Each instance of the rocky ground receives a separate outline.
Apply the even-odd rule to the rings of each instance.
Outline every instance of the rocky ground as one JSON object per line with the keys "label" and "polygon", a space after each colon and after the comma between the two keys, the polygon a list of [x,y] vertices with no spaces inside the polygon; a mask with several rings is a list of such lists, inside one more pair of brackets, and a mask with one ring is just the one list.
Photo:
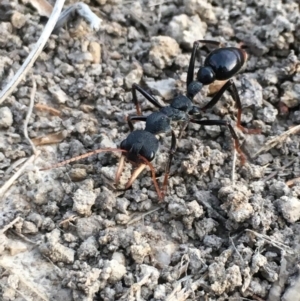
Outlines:
{"label": "rocky ground", "polygon": [[[295,127],[300,122],[300,54],[300,22],[299,5],[296,1],[236,0],[196,0],[152,1],[88,0],[84,1],[102,21],[100,30],[92,30],[85,20],[74,20],[50,38],[44,50],[26,77],[0,107],[0,186],[4,185],[26,159],[32,155],[33,149],[24,136],[24,125],[33,87],[36,82],[35,106],[28,123],[28,134],[40,152],[39,156],[0,198],[0,300],[139,300],[247,300],[292,301],[299,300],[300,200],[299,136]],[[203,38],[216,40],[235,47],[241,42],[248,47],[249,59],[246,69],[234,78],[243,104],[243,123],[246,127],[262,129],[260,134],[250,135],[238,131],[243,150],[247,155],[247,161],[243,166],[238,155],[233,175],[234,151],[229,130],[216,126],[206,127],[190,124],[179,143],[172,165],[167,195],[160,203],[149,172],[144,171],[134,183],[132,189],[125,192],[116,190],[114,180],[119,153],[102,153],[60,168],[43,171],[39,169],[98,148],[118,147],[130,132],[125,117],[136,114],[131,95],[131,84],[138,83],[153,93],[161,103],[169,103],[177,93],[185,93],[186,74],[193,42]],[[27,1],[0,1],[0,88],[3,89],[23,63],[41,34],[46,20]],[[229,94],[225,93],[221,101],[203,115],[211,119],[226,119],[236,124],[237,111]],[[161,147],[153,163],[160,184],[162,180],[170,146],[170,135],[160,137]],[[221,86],[217,84],[203,89],[194,102],[202,107]],[[156,109],[138,94],[144,114],[149,114]],[[131,172],[131,166],[127,163],[118,188],[123,188]],[[199,52],[198,67],[210,50],[204,45]],[[134,127],[141,129],[145,126],[139,121]],[[179,135],[179,127],[174,124],[175,133]],[[65,1],[67,6],[76,1]]]}

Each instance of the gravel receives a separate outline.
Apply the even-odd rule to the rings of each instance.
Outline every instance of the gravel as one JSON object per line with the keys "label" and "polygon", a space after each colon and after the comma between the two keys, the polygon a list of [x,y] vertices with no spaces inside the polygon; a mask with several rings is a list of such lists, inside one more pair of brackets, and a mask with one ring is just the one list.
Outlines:
{"label": "gravel", "polygon": [[[107,300],[204,300],[240,300],[299,301],[300,278],[298,274],[300,243],[300,186],[299,135],[295,134],[277,142],[267,151],[260,151],[268,142],[298,124],[300,119],[300,65],[299,4],[295,1],[231,1],[176,0],[171,2],[98,0],[85,2],[102,21],[100,30],[92,30],[84,20],[73,21],[51,37],[42,53],[26,77],[0,107],[0,186],[4,184],[33,151],[24,136],[24,122],[29,104],[33,77],[37,84],[34,109],[28,123],[28,132],[31,139],[48,142],[37,146],[41,153],[38,159],[26,169],[5,194],[0,196],[0,301],[28,300],[85,301]],[[160,203],[148,169],[143,171],[128,191],[122,191],[133,170],[130,162],[126,163],[119,184],[114,184],[120,153],[104,152],[59,168],[40,170],[56,163],[99,148],[117,148],[129,133],[126,117],[136,115],[131,92],[132,83],[138,84],[154,95],[161,104],[169,104],[178,93],[186,93],[186,77],[193,42],[200,39],[217,40],[228,46],[245,45],[249,56],[246,68],[234,78],[243,106],[242,123],[248,128],[260,128],[262,133],[249,135],[236,130],[247,159],[243,166],[237,156],[234,183],[231,178],[233,165],[233,143],[227,127],[189,125],[178,140],[177,150],[172,163],[166,198]],[[44,23],[33,7],[23,2],[5,0],[0,3],[0,89],[4,87],[18,70],[42,32]],[[203,118],[230,121],[234,127],[237,119],[236,106],[228,92],[216,105],[203,114]],[[158,182],[162,183],[171,140],[169,135],[161,135],[159,151],[153,161]],[[204,87],[194,101],[197,106],[204,106],[223,83],[216,83],[209,87]],[[137,97],[144,116],[158,109],[138,93]],[[200,45],[195,72],[213,48],[209,45]],[[135,122],[134,129],[144,129],[144,122]],[[171,124],[178,138],[181,125]],[[74,4],[76,0],[69,0],[66,5]]]}

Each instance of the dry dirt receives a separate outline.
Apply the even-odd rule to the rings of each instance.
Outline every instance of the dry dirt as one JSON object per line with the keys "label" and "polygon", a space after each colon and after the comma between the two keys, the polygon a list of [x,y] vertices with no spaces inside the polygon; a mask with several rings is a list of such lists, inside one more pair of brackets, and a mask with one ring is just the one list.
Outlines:
{"label": "dry dirt", "polygon": [[[37,86],[35,105],[28,124],[28,134],[41,153],[0,198],[0,300],[106,300],[181,300],[243,300],[300,301],[299,251],[300,247],[300,198],[299,136],[297,132],[300,119],[300,21],[299,4],[295,1],[241,0],[132,1],[110,0],[84,1],[102,21],[100,30],[92,29],[85,20],[73,20],[53,35],[27,76],[0,106],[0,186],[4,185],[34,151],[24,136],[24,124],[29,105],[34,80]],[[120,153],[103,153],[59,168],[41,171],[45,167],[95,149],[118,146],[130,133],[125,116],[136,114],[132,100],[131,85],[138,83],[154,94],[161,103],[170,103],[176,94],[185,92],[186,75],[193,42],[203,38],[216,40],[231,46],[246,45],[249,58],[246,69],[234,78],[243,104],[243,123],[245,127],[262,129],[260,134],[250,135],[237,130],[247,161],[243,166],[238,155],[232,176],[234,157],[233,144],[228,128],[206,127],[190,124],[181,138],[172,164],[167,195],[160,203],[149,171],[144,171],[127,192],[121,191],[131,173],[131,165],[127,163],[119,185],[115,188],[114,179]],[[20,67],[41,34],[47,20],[25,1],[0,1],[0,88],[3,89]],[[229,94],[225,93],[220,102],[202,116],[211,119],[227,119],[235,126],[237,111]],[[169,135],[160,137],[160,149],[153,162],[158,181],[162,182],[171,139]],[[194,104],[202,107],[221,86],[217,84],[203,89]],[[143,115],[157,110],[139,94]],[[203,44],[199,52],[197,68],[211,49]],[[143,129],[145,123],[137,122],[134,128]],[[175,134],[180,134],[178,125],[174,124]],[[76,2],[66,1],[65,7]]]}

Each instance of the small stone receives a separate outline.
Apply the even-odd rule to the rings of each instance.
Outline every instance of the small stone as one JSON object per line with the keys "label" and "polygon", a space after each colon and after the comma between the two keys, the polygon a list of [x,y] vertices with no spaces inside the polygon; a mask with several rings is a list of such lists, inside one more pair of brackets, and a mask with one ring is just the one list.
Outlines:
{"label": "small stone", "polygon": [[114,252],[112,256],[112,260],[116,260],[120,265],[124,265],[125,267],[126,259],[123,253],[119,252]]}
{"label": "small stone", "polygon": [[159,285],[155,288],[154,295],[154,299],[159,300],[166,300],[166,289],[165,285]]}
{"label": "small stone", "polygon": [[149,244],[147,243],[143,243],[145,244],[141,244],[137,245],[138,244],[133,245],[130,247],[131,255],[134,261],[138,264],[144,263],[143,262],[145,257],[151,254],[151,248]]}
{"label": "small stone", "polygon": [[290,191],[290,189],[284,182],[280,181],[274,181],[274,182],[271,186],[270,184],[269,190],[272,195],[274,195],[278,198],[279,198],[285,195],[288,195]]}
{"label": "small stone", "polygon": [[172,78],[168,78],[166,79],[165,79],[157,81],[146,81],[147,86],[151,89],[151,92],[156,95],[156,94],[160,96],[165,99],[171,99],[175,96],[175,92],[176,86],[175,88],[176,80]]}
{"label": "small stone", "polygon": [[74,64],[85,64],[93,62],[94,59],[92,54],[89,52],[81,52],[77,51],[77,52],[72,53],[68,55],[68,57],[72,62]]}
{"label": "small stone", "polygon": [[262,166],[264,166],[269,163],[273,161],[273,157],[271,153],[265,153],[267,154],[262,154],[258,156],[257,161],[258,164]]}
{"label": "small stone", "polygon": [[135,69],[131,70],[125,77],[124,79],[125,85],[127,89],[130,89],[134,83],[138,83],[137,84],[140,82],[143,75],[143,69],[140,64],[136,63],[135,65],[134,63]]}
{"label": "small stone", "polygon": [[226,272],[227,288],[229,291],[233,291],[236,287],[240,286],[243,284],[242,277],[240,269],[240,267],[236,265],[233,265],[227,269]]}
{"label": "small stone", "polygon": [[272,68],[266,68],[263,74],[263,78],[267,85],[276,85],[278,82],[277,70]]}
{"label": "small stone", "polygon": [[280,101],[284,103],[288,108],[292,108],[297,107],[300,103],[300,84],[298,83],[294,83],[287,81],[281,85],[281,89],[284,91],[282,97],[281,95]]}
{"label": "small stone", "polygon": [[125,198],[117,198],[116,202],[116,206],[117,210],[124,214],[128,215],[128,213],[127,209],[130,204],[130,201]]}
{"label": "small stone", "polygon": [[300,201],[298,198],[294,197],[283,196],[278,200],[278,204],[284,218],[290,223],[294,223],[300,219]]}
{"label": "small stone", "polygon": [[[215,24],[219,21],[218,20],[214,12],[212,4],[205,0],[184,0],[185,10],[188,15],[199,15],[199,17],[203,19],[206,23],[211,24]],[[199,39],[198,37],[197,35],[197,39]]]}
{"label": "small stone", "polygon": [[27,221],[31,221],[32,222],[39,228],[41,227],[43,220],[43,216],[40,215],[40,214],[33,212],[29,214],[26,218]]}
{"label": "small stone", "polygon": [[95,203],[96,198],[96,194],[94,192],[87,190],[78,189],[74,194],[73,199],[73,211],[80,213],[78,214],[86,215],[90,215],[91,213],[91,208]]}
{"label": "small stone", "polygon": [[258,82],[256,79],[250,77],[243,73],[241,83],[242,81],[242,91],[238,93],[240,93],[240,97],[242,101],[242,107],[249,107],[253,106],[257,108],[261,108],[263,105],[263,98],[262,87]]}
{"label": "small stone", "polygon": [[82,218],[78,219],[76,225],[77,233],[80,238],[80,239],[84,240],[93,235],[95,235],[99,233],[99,231],[103,229],[103,219],[101,218],[102,217],[98,215],[96,216],[91,216],[86,218]]}
{"label": "small stone", "polygon": [[102,189],[102,191],[97,198],[97,201],[98,207],[102,209],[103,210],[108,210],[110,213],[115,208],[116,204],[116,198],[113,192],[104,186]]}
{"label": "small stone", "polygon": [[94,236],[91,236],[82,243],[79,248],[77,252],[79,260],[86,260],[89,258],[93,257],[97,257],[99,254],[98,248],[98,244]]}
{"label": "small stone", "polygon": [[263,109],[263,121],[267,123],[273,123],[275,121],[278,114],[278,110],[272,106],[268,106]]}
{"label": "small stone", "polygon": [[16,11],[15,11],[11,17],[11,22],[14,27],[18,29],[22,28],[25,24],[27,20],[26,16]]}
{"label": "small stone", "polygon": [[173,17],[169,25],[167,30],[167,34],[176,40],[180,45],[186,49],[192,49],[195,41],[195,37],[200,40],[204,38],[207,28],[206,23],[202,22],[198,15],[193,15],[195,16],[190,17],[184,14],[177,16]]}
{"label": "small stone", "polygon": [[51,93],[55,100],[58,104],[64,104],[69,99],[66,93],[61,89],[59,85],[54,85],[56,86],[49,87],[48,89],[50,93]]}
{"label": "small stone", "polygon": [[157,36],[151,38],[151,48],[149,54],[149,59],[152,60],[156,67],[162,69],[173,64],[174,58],[180,53],[180,49],[178,43],[172,38],[168,36]]}
{"label": "small stone", "polygon": [[140,39],[140,34],[135,27],[131,26],[130,28],[129,26],[128,33],[128,39],[131,40],[136,40]]}
{"label": "small stone", "polygon": [[24,221],[23,224],[22,229],[22,233],[25,234],[33,234],[38,233],[38,229],[36,225],[32,222],[28,221]]}
{"label": "small stone", "polygon": [[13,123],[13,116],[11,110],[7,107],[3,107],[1,108],[0,109],[0,128],[6,128],[10,127]]}
{"label": "small stone", "polygon": [[57,228],[51,232],[45,235],[46,242],[42,243],[39,247],[41,253],[48,257],[54,262],[63,262],[69,264],[74,262],[75,251],[59,243],[60,236],[60,232]]}
{"label": "small stone", "polygon": [[219,136],[221,132],[221,127],[217,125],[210,125],[208,126],[204,126],[206,132],[210,137],[215,138]]}
{"label": "small stone", "polygon": [[125,214],[124,214],[119,213],[115,215],[115,220],[117,224],[127,224],[131,219],[131,217],[129,215]]}
{"label": "small stone", "polygon": [[69,173],[69,175],[72,181],[80,181],[86,178],[87,176],[87,172],[85,168],[73,168]]}
{"label": "small stone", "polygon": [[89,51],[92,55],[93,59],[93,63],[96,64],[100,64],[102,60],[101,55],[101,46],[98,42],[92,41],[89,45]]}
{"label": "small stone", "polygon": [[106,268],[110,269],[110,274],[109,278],[108,278],[110,282],[114,283],[122,279],[123,277],[126,273],[126,267],[122,264],[121,264],[116,260],[112,259],[112,260],[106,262],[105,266],[104,264],[104,269]]}

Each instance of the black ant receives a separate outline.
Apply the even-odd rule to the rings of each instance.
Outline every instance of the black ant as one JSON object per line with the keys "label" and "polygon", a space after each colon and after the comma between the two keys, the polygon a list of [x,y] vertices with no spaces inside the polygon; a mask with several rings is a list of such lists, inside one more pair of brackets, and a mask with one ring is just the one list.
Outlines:
{"label": "black ant", "polygon": [[[193,81],[195,57],[200,42],[214,43],[218,42],[201,40],[194,43],[192,54],[188,70],[187,81],[187,95],[180,94],[172,100],[171,104],[167,106],[161,106],[155,97],[136,84],[133,84],[132,91],[133,101],[136,107],[137,116],[131,116],[127,119],[131,132],[126,139],[121,142],[120,149],[109,148],[96,150],[60,163],[51,168],[58,167],[66,164],[101,152],[114,151],[122,153],[116,175],[116,184],[118,183],[124,167],[125,159],[138,166],[127,183],[124,189],[128,189],[146,166],[150,167],[154,184],[160,200],[164,199],[171,164],[176,148],[176,137],[171,127],[171,121],[181,121],[186,123],[190,122],[202,125],[220,125],[228,127],[235,143],[235,148],[241,156],[242,164],[246,161],[243,152],[241,151],[237,135],[229,122],[222,120],[200,120],[189,117],[198,116],[199,112],[211,107],[216,104],[226,90],[230,92],[238,107],[238,122],[237,126],[243,130],[249,132],[249,130],[243,128],[240,123],[242,109],[240,99],[235,84],[230,78],[240,71],[245,64],[247,57],[246,52],[242,49],[230,47],[217,49],[211,52],[206,59],[204,63],[204,67],[200,68],[197,75],[197,81]],[[158,150],[159,142],[156,136],[161,133],[171,133],[172,137],[169,158],[166,168],[162,189],[161,191],[156,181],[154,168],[150,162],[153,160]],[[209,84],[216,80],[223,80],[228,78],[229,80],[212,99],[207,105],[202,108],[193,105],[193,98],[201,90],[203,85]],[[158,112],[154,112],[147,116],[142,116],[140,106],[138,102],[136,90],[138,91],[149,101],[160,110]],[[134,130],[132,121],[145,121],[146,125],[144,130]]]}

